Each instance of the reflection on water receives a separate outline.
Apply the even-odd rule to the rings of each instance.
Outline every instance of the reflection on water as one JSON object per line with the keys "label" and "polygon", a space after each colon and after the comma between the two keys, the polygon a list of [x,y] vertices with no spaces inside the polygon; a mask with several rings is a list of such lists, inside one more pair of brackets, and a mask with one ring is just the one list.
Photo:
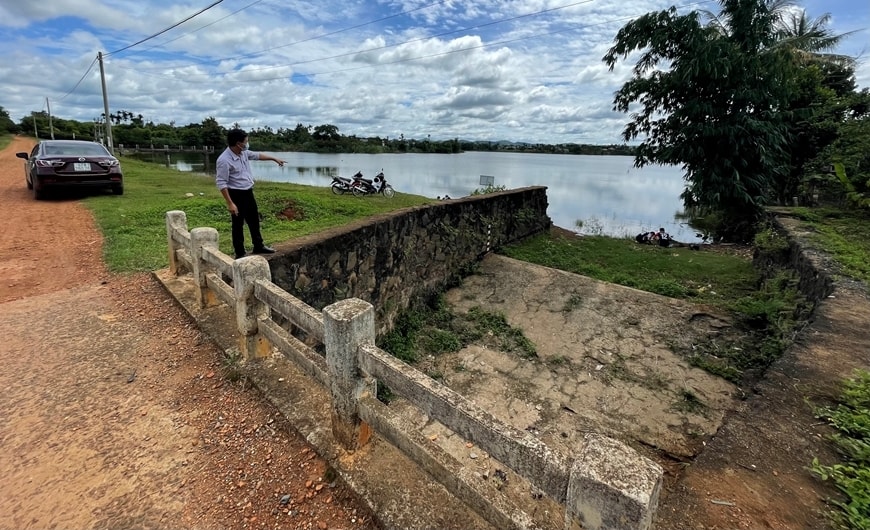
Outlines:
{"label": "reflection on water", "polygon": [[[382,170],[396,191],[432,197],[461,198],[480,188],[481,175],[494,176],[494,186],[503,186],[509,189],[530,186],[546,186],[549,204],[548,213],[557,226],[579,231],[577,222],[582,221],[584,232],[623,237],[663,227],[679,241],[696,241],[695,231],[674,217],[683,209],[679,196],[685,187],[681,172],[677,167],[652,166],[641,169],[635,168],[631,157],[472,152],[451,155],[437,154],[324,154],[291,152],[274,154],[287,162],[282,169],[272,162],[251,162],[257,179],[317,186],[329,186],[333,174],[349,177],[359,171],[369,179]],[[204,171],[202,155],[172,154],[171,165],[183,171]],[[366,200],[349,196],[347,200]]]}

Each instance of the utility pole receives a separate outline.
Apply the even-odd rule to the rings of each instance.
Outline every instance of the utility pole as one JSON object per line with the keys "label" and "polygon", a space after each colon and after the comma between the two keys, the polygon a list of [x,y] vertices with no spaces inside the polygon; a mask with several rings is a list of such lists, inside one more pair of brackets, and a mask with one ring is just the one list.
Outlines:
{"label": "utility pole", "polygon": [[107,147],[110,153],[114,155],[113,141],[111,129],[111,121],[109,115],[109,105],[108,101],[105,77],[102,52],[98,52],[98,57],[100,68],[102,88],[105,117],[105,132]]}
{"label": "utility pole", "polygon": [[50,136],[53,141],[55,139],[53,127],[52,117],[49,100],[47,96],[46,98],[46,104],[48,115],[50,131]]}

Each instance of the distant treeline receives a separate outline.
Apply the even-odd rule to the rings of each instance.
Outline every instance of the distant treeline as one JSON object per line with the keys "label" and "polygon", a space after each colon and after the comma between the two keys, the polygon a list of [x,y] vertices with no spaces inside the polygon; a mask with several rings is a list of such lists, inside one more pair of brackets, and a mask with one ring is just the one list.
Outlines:
{"label": "distant treeline", "polygon": [[[459,139],[439,140],[406,138],[401,134],[397,137],[362,137],[341,134],[337,126],[328,124],[314,126],[298,123],[292,128],[259,128],[249,131],[252,148],[269,151],[297,151],[327,153],[455,153],[466,151],[500,151],[592,155],[634,155],[634,148],[627,145],[608,145],[521,143],[501,141],[472,141]],[[180,146],[200,148],[206,146],[219,150],[225,147],[227,129],[210,116],[201,122],[178,126],[173,122],[169,124],[157,124],[129,111],[120,111],[110,115],[114,146]],[[55,139],[78,139],[102,141],[105,129],[100,121],[84,122],[53,117],[49,123],[49,116],[45,111],[33,112],[16,125],[0,106],[0,123],[8,132],[34,134],[42,138],[49,138],[52,130]]]}

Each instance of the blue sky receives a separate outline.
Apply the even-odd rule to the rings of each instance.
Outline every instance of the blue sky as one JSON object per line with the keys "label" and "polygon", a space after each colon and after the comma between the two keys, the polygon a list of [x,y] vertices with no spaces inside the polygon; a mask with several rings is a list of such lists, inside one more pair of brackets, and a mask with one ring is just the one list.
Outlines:
{"label": "blue sky", "polygon": [[[54,116],[91,121],[104,112],[96,54],[104,52],[110,111],[127,110],[157,123],[195,124],[210,116],[225,126],[292,128],[297,124],[335,124],[343,134],[390,137],[486,139],[556,143],[621,143],[620,132],[628,116],[612,111],[612,94],[629,78],[632,62],[622,63],[611,73],[601,61],[620,27],[633,17],[675,5],[685,11],[694,8],[718,11],[717,2],[679,2],[656,0],[481,0],[476,2],[424,0],[321,0],[313,3],[282,0],[226,0],[183,24],[141,44],[123,49],[208,7],[215,0],[0,0],[0,103],[16,122],[32,111],[46,110],[47,97]],[[802,4],[812,18],[830,12],[834,32],[856,31],[837,52],[860,57],[856,78],[860,87],[870,87],[870,3],[866,0],[812,0]]]}

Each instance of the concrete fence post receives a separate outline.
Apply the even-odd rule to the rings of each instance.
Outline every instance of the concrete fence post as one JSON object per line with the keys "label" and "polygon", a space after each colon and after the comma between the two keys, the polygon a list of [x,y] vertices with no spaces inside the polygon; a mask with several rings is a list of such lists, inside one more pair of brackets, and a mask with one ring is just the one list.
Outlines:
{"label": "concrete fence post", "polygon": [[168,242],[169,264],[169,269],[171,274],[176,275],[179,273],[179,264],[176,253],[182,246],[173,239],[172,235],[174,231],[182,230],[187,231],[187,220],[185,211],[168,211],[165,216]]}
{"label": "concrete fence post", "polygon": [[214,268],[210,266],[203,260],[203,248],[208,248],[217,249],[219,244],[219,234],[216,229],[209,227],[201,227],[190,230],[191,242],[190,252],[192,263],[192,273],[195,280],[195,289],[196,299],[200,308],[209,307],[217,305],[218,301],[216,295],[207,287],[206,274]]}
{"label": "concrete fence post", "polygon": [[359,346],[364,343],[374,344],[375,340],[374,308],[371,304],[360,299],[353,298],[340,301],[323,308],[324,339],[332,402],[332,430],[336,439],[348,450],[355,450],[365,445],[371,436],[371,427],[360,420],[358,404],[362,396],[376,393],[375,381],[361,371],[358,354]]}
{"label": "concrete fence post", "polygon": [[254,295],[254,285],[257,280],[271,281],[271,273],[267,260],[261,256],[249,256],[234,261],[232,265],[236,316],[240,337],[240,347],[244,360],[267,357],[271,350],[271,345],[259,332],[259,319],[269,317],[269,309],[267,305],[257,299]]}
{"label": "concrete fence post", "polygon": [[566,530],[581,527],[585,530],[648,530],[652,528],[652,520],[655,513],[662,484],[663,470],[659,465],[637,453],[634,449],[614,439],[598,434],[588,434],[585,438],[585,445],[572,465],[567,492],[565,526]]}

